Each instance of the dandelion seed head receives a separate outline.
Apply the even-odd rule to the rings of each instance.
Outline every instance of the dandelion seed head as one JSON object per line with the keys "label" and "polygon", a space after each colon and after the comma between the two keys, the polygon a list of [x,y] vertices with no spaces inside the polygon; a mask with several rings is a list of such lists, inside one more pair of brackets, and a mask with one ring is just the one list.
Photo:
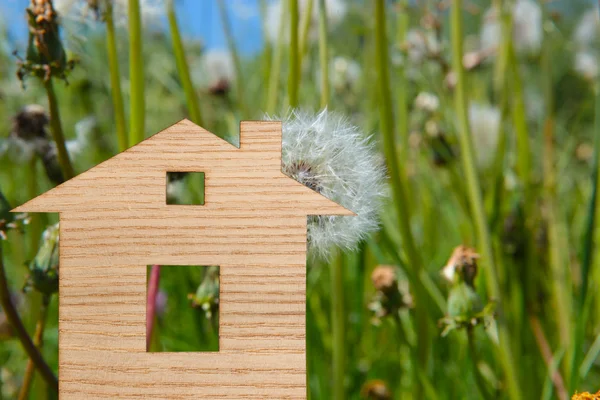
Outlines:
{"label": "dandelion seed head", "polygon": [[406,37],[405,46],[409,61],[414,64],[419,64],[425,61],[429,55],[437,54],[440,50],[440,44],[435,35],[434,31],[420,28],[412,28],[407,32]]}
{"label": "dandelion seed head", "polygon": [[[90,25],[95,24],[103,19],[103,14],[106,10],[106,4],[110,2],[113,8],[113,18],[115,25],[122,27],[126,26],[128,22],[128,0],[53,0],[54,8],[58,13],[63,23],[66,21]],[[140,13],[144,24],[151,24],[156,23],[159,18],[164,15],[164,0],[140,0]]]}
{"label": "dandelion seed head", "polygon": [[573,67],[576,73],[580,75],[584,78],[588,80],[593,81],[597,77],[599,70],[599,65],[598,60],[596,56],[593,52],[586,50],[580,50],[575,54]]}
{"label": "dandelion seed head", "polygon": [[219,50],[209,50],[205,52],[199,60],[201,64],[198,70],[201,74],[198,78],[200,82],[203,82],[203,85],[212,92],[227,90],[231,84],[235,81],[235,70],[232,56],[230,52],[218,49]]}
{"label": "dandelion seed head", "polygon": [[97,121],[94,117],[90,116],[83,119],[77,122],[75,126],[76,138],[66,142],[67,151],[72,158],[76,158],[82,154],[85,149],[89,148],[92,136],[94,130],[97,125]]}
{"label": "dandelion seed head", "polygon": [[429,92],[420,92],[415,99],[415,107],[421,110],[432,113],[438,110],[440,104],[439,99],[436,95]]}
{"label": "dandelion seed head", "polygon": [[[342,56],[338,56],[331,60],[329,64],[329,79],[332,87],[338,91],[352,90],[353,91],[357,89],[360,83],[362,72],[360,65],[356,61]],[[321,73],[320,69],[316,69],[315,76],[318,87],[321,88]]]}
{"label": "dandelion seed head", "polygon": [[[510,11],[512,13],[513,21],[512,37],[515,50],[521,54],[536,54],[540,52],[543,34],[542,29],[542,13],[538,4],[531,0],[517,0]],[[501,41],[501,14],[497,7],[493,6],[484,13],[483,27],[480,34],[481,47],[485,50],[494,49],[498,49]]]}
{"label": "dandelion seed head", "polygon": [[469,105],[469,121],[473,139],[474,150],[476,151],[478,165],[481,167],[486,167],[490,165],[496,150],[498,143],[500,132],[501,113],[497,107],[475,103]]}
{"label": "dandelion seed head", "polygon": [[46,131],[46,127],[49,122],[49,117],[43,106],[36,104],[30,104],[25,106],[13,117],[11,131],[9,137],[0,144],[0,157],[8,156],[11,161],[17,164],[23,164],[29,162],[36,154],[41,145],[48,142],[48,136]]}
{"label": "dandelion seed head", "polygon": [[302,111],[292,111],[282,118],[267,117],[268,120],[282,120],[282,169],[284,173],[330,199],[355,212],[357,216],[310,216],[308,223],[308,236],[309,250],[312,255],[324,257],[329,256],[335,247],[349,251],[379,227],[378,213],[385,195],[385,168],[382,160],[368,137],[364,136],[360,130],[341,115],[325,110],[316,114]]}
{"label": "dandelion seed head", "polygon": [[600,15],[595,7],[586,11],[582,16],[578,23],[573,35],[573,40],[578,47],[588,47],[598,42],[598,38],[600,34]]}

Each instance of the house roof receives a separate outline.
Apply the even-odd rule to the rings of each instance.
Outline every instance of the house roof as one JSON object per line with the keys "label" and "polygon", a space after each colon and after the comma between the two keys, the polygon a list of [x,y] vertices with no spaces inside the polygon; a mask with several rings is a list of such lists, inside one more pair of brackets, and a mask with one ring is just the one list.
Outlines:
{"label": "house roof", "polygon": [[[154,206],[164,206],[166,172],[204,172],[206,176],[206,204],[224,199],[240,200],[240,193],[253,197],[254,201],[294,202],[293,206],[307,215],[355,215],[354,213],[281,173],[281,123],[270,121],[242,121],[240,125],[240,148],[236,147],[188,120],[184,119],[150,137],[136,145],[16,208],[12,212],[60,212],[80,210],[106,209],[109,202],[121,202],[115,208],[130,204],[142,204],[139,198],[150,199]],[[211,198],[212,184],[219,195]],[[231,197],[235,191],[237,197]]]}

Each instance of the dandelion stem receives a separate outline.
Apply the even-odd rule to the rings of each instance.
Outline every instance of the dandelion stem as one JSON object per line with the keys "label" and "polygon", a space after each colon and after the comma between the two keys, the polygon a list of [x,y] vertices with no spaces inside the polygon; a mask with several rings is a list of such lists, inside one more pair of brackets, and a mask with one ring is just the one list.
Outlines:
{"label": "dandelion stem", "polygon": [[283,1],[281,6],[280,25],[279,25],[277,42],[273,50],[273,55],[271,59],[271,68],[270,66],[271,73],[269,77],[268,92],[266,107],[267,114],[272,114],[275,112],[278,99],[280,76],[280,72],[283,55],[283,46],[285,34],[285,24],[282,22],[286,19],[288,2]]}
{"label": "dandelion stem", "polygon": [[563,381],[562,377],[557,369],[552,371],[554,362],[553,359],[554,358],[549,344],[539,320],[536,316],[532,315],[529,318],[530,325],[535,337],[538,347],[547,366],[550,371],[552,381],[557,391],[558,398],[561,400],[568,400],[568,394]]}
{"label": "dandelion stem", "polygon": [[290,32],[289,65],[288,88],[289,104],[291,108],[298,108],[298,92],[300,80],[299,67],[299,55],[298,32],[298,21],[299,17],[298,0],[289,0]]}
{"label": "dandelion stem", "polygon": [[244,97],[244,84],[242,68],[238,50],[237,49],[233,35],[230,21],[227,10],[226,5],[224,0],[218,0],[218,5],[224,32],[227,42],[229,51],[232,57],[236,75],[236,82],[235,82],[237,94],[237,100],[241,110],[246,116],[248,113]]}
{"label": "dandelion stem", "polygon": [[594,245],[599,245],[598,238],[594,239],[598,228],[600,215],[599,211],[600,207],[600,199],[598,195],[598,189],[600,185],[600,78],[596,83],[595,90],[596,92],[594,145],[592,169],[591,179],[592,189],[588,207],[588,213],[583,246],[583,252],[581,266],[581,283],[580,292],[576,304],[576,318],[571,367],[570,376],[570,388],[574,391],[577,387],[580,376],[579,371],[584,349],[583,344],[585,332],[585,326],[589,312],[589,307],[586,308],[588,294],[588,290],[590,285],[590,274],[592,267],[598,263],[598,254],[594,254]]}
{"label": "dandelion stem", "polygon": [[304,14],[303,14],[300,26],[299,47],[299,59],[298,63],[301,68],[302,65],[302,61],[308,47],[308,36],[312,19],[312,15],[314,0],[307,0],[305,6]]}
{"label": "dandelion stem", "polygon": [[179,29],[173,0],[169,0],[167,3],[167,14],[176,64],[180,80],[183,87],[186,98],[188,112],[192,121],[199,125],[203,124],[202,116],[198,102],[198,98],[193,84],[191,78],[184,48]]}
{"label": "dandelion stem", "polygon": [[65,144],[65,139],[62,127],[58,105],[58,101],[53,87],[52,78],[44,81],[44,85],[46,90],[48,100],[50,115],[50,122],[51,130],[57,149],[59,163],[63,174],[63,179],[66,180],[70,179],[75,176],[74,170],[71,163]]}
{"label": "dandelion stem", "polygon": [[2,242],[0,239],[0,303],[9,323],[11,324],[24,349],[50,388],[54,393],[58,393],[58,381],[55,375],[42,356],[40,352],[36,347],[29,335],[19,316],[17,311],[14,306],[10,297],[3,258]]}
{"label": "dandelion stem", "polygon": [[325,108],[329,102],[329,92],[330,88],[329,83],[329,54],[327,36],[328,31],[327,22],[327,12],[325,0],[319,0],[319,53],[321,73],[321,108]]}
{"label": "dandelion stem", "polygon": [[142,29],[139,0],[128,0],[129,41],[129,68],[130,90],[130,139],[128,144],[132,146],[137,144],[145,138],[145,104],[144,81],[144,63],[142,51]]}
{"label": "dandelion stem", "polygon": [[271,67],[272,57],[273,47],[267,35],[266,25],[267,13],[267,0],[259,0],[259,7],[261,22],[261,26],[262,38],[264,45],[264,49],[262,65],[263,71],[263,78],[265,82],[268,82],[270,78],[271,72],[270,65]]}
{"label": "dandelion stem", "polygon": [[[30,215],[29,232],[29,251],[30,257],[34,257],[36,253],[41,233],[41,216],[33,214],[34,215]],[[38,194],[37,189],[37,169],[38,157],[32,157],[29,167],[28,186],[28,198],[31,199],[35,198]]]}
{"label": "dandelion stem", "polygon": [[[43,344],[43,339],[48,313],[48,309],[50,301],[50,296],[46,295],[43,295],[41,305],[39,311],[39,315],[33,341],[38,350],[41,352]],[[23,380],[23,383],[18,398],[20,400],[27,400],[29,397],[29,393],[35,370],[35,365],[31,359],[29,359],[27,365]]]}
{"label": "dandelion stem", "polygon": [[473,372],[478,389],[484,399],[487,400],[494,398],[490,394],[487,388],[483,377],[479,369],[477,360],[478,360],[477,352],[475,344],[474,333],[472,327],[468,327],[466,333],[467,331],[467,337],[469,350],[473,366]]}
{"label": "dandelion stem", "polygon": [[158,293],[159,288],[160,274],[161,265],[152,265],[148,284],[147,295],[147,306],[146,337],[146,350],[150,351],[152,340],[152,336],[154,331],[154,327],[156,312],[156,301]]}
{"label": "dandelion stem", "polygon": [[[398,106],[397,111],[398,109],[398,135],[401,141],[400,152],[401,150],[401,157],[405,158],[407,153],[408,145],[408,136],[409,126],[407,90],[408,86],[406,76],[406,71],[404,63],[398,69],[397,77],[398,81],[396,95]],[[397,23],[397,45],[400,49],[405,44],[407,31],[409,22],[407,10],[408,4],[408,0],[403,0],[399,3],[400,8],[398,12]]]}
{"label": "dandelion stem", "polygon": [[[491,241],[484,210],[480,186],[476,170],[471,136],[467,111],[467,102],[465,84],[465,76],[462,61],[463,48],[462,15],[462,0],[453,0],[451,15],[451,34],[453,67],[457,78],[455,92],[455,106],[458,119],[459,137],[462,163],[465,176],[472,216],[475,221],[483,262],[488,266],[484,270],[489,293],[502,307],[501,294]],[[513,360],[506,323],[501,316],[498,321],[498,332],[501,363],[504,371],[510,398],[514,400],[522,399],[517,376],[517,370]]]}
{"label": "dandelion stem", "polygon": [[116,41],[115,27],[113,17],[113,6],[111,0],[106,3],[105,21],[106,25],[106,31],[107,51],[113,108],[115,119],[119,151],[125,151],[128,147],[128,141],[126,123],[120,77],[119,65]]}
{"label": "dandelion stem", "polygon": [[[561,243],[561,238],[565,229],[565,225],[560,215],[557,199],[557,176],[555,163],[554,138],[554,106],[552,72],[552,50],[549,36],[545,29],[544,34],[544,40],[541,58],[542,80],[545,103],[545,118],[542,135],[544,146],[543,168],[544,186],[545,193],[544,200],[547,208],[548,244],[550,268],[553,291],[552,295],[556,314],[556,327],[559,334],[560,344],[566,351],[565,358],[567,371],[572,361],[573,351],[571,336],[571,303],[570,282],[568,270],[568,258]],[[544,22],[546,17],[546,10],[544,6]]]}
{"label": "dandelion stem", "polygon": [[415,311],[419,333],[418,358],[421,365],[415,367],[415,371],[420,368],[426,371],[426,367],[429,350],[429,341],[427,311],[427,304],[428,300],[420,277],[423,263],[416,247],[410,226],[410,214],[407,209],[408,200],[407,191],[404,184],[405,176],[403,165],[399,162],[396,152],[396,144],[393,131],[394,124],[391,98],[386,31],[385,0],[375,0],[375,26],[376,60],[379,79],[379,92],[381,99],[379,107],[380,111],[380,122],[384,149],[393,191],[397,214],[398,223],[403,240],[403,244],[409,259],[409,263],[412,267],[414,277],[413,284],[417,300]]}
{"label": "dandelion stem", "polygon": [[345,378],[346,353],[345,320],[346,317],[344,303],[344,278],[343,274],[344,264],[344,258],[341,251],[330,264],[332,287],[332,342],[333,346],[332,350],[333,362],[333,400],[342,400],[346,399],[344,382]]}

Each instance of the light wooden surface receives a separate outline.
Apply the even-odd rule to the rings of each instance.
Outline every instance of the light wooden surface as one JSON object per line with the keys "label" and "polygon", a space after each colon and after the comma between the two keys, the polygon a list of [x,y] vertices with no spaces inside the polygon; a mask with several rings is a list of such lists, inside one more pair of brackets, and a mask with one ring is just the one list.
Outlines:
{"label": "light wooden surface", "polygon": [[[288,399],[306,399],[305,301],[306,215],[335,215],[353,215],[349,211],[281,173],[281,125],[277,122],[242,122],[239,149],[188,121],[183,120],[126,151],[15,209],[21,212],[60,212],[59,371],[60,399],[125,398]],[[220,351],[215,353],[147,353],[145,348],[146,266],[151,264],[178,265],[219,265],[221,282],[220,305]],[[205,172],[205,206],[166,205],[166,176],[168,172]]]}

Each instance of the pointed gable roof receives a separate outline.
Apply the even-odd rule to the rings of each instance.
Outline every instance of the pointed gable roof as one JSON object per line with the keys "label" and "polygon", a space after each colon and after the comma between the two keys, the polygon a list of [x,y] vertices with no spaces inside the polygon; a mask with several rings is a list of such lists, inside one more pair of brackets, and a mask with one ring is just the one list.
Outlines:
{"label": "pointed gable roof", "polygon": [[[121,177],[127,177],[130,181],[134,173],[139,190],[145,184],[142,182],[155,183],[159,174],[165,183],[165,172],[203,172],[210,171],[224,178],[232,174],[231,164],[258,177],[273,178],[277,180],[277,185],[285,185],[293,195],[293,201],[298,202],[297,207],[305,211],[307,215],[356,215],[350,211],[311,189],[284,175],[281,171],[281,123],[269,121],[242,121],[240,125],[240,147],[235,146],[188,120],[184,119],[143,141],[14,209],[13,212],[61,212],[76,209],[93,208],[91,204],[101,202],[102,186],[113,187],[109,185]],[[135,196],[135,190],[130,188],[123,196]],[[163,197],[154,185],[152,194]]]}

